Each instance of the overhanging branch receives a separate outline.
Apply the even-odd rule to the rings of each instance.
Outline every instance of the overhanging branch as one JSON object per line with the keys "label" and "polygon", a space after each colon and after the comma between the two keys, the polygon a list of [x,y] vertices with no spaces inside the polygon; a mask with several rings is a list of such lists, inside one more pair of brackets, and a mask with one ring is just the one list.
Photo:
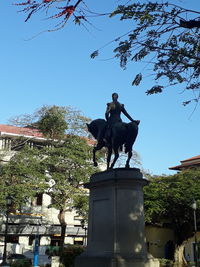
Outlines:
{"label": "overhanging branch", "polygon": [[190,29],[195,28],[200,28],[200,19],[199,21],[195,20],[191,20],[187,21],[182,19],[180,19],[180,25],[181,27]]}

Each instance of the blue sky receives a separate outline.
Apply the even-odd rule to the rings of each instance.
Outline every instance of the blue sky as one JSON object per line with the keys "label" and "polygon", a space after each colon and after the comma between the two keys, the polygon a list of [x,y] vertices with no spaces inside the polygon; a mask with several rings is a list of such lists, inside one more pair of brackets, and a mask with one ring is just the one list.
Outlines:
{"label": "blue sky", "polygon": [[[93,24],[97,29],[88,26],[89,32],[83,28],[75,25],[70,21],[64,29],[56,32],[42,34],[28,41],[27,40],[42,31],[52,27],[51,21],[43,20],[43,16],[35,16],[29,22],[24,23],[25,15],[17,12],[17,8],[11,4],[15,1],[1,0],[0,5],[0,16],[1,20],[0,33],[1,38],[0,47],[0,82],[1,104],[0,123],[6,124],[10,117],[26,113],[32,113],[43,105],[54,105],[66,106],[70,105],[82,111],[84,115],[94,119],[104,117],[106,103],[111,100],[111,94],[116,91],[119,95],[119,101],[125,104],[126,109],[133,118],[141,120],[138,138],[134,147],[141,157],[143,167],[155,174],[172,174],[168,167],[179,164],[179,161],[199,154],[199,119],[200,111],[199,107],[192,115],[194,106],[183,107],[182,102],[190,97],[180,89],[169,88],[163,94],[152,96],[146,96],[145,91],[152,82],[150,77],[138,87],[132,87],[131,82],[136,74],[142,70],[145,76],[148,68],[144,69],[140,63],[129,63],[127,70],[122,70],[119,66],[119,62],[115,59],[111,59],[114,45],[107,46],[96,60],[90,60],[90,53],[127,31],[130,26],[130,22],[119,22],[117,18],[109,19],[102,17],[93,20]],[[100,12],[110,11],[119,1],[109,0],[95,1],[88,0],[89,5]],[[196,0],[183,0],[174,2],[187,7],[198,9]]]}

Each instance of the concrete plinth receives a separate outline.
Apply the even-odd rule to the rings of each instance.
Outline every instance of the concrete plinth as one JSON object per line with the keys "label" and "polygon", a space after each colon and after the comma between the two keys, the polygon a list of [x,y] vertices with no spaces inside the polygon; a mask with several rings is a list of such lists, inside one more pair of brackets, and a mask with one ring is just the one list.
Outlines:
{"label": "concrete plinth", "polygon": [[147,256],[147,253],[144,234],[144,223],[143,200],[143,186],[147,184],[147,180],[143,179],[140,170],[135,168],[133,169],[116,169],[94,174],[91,178],[89,183],[84,186],[90,190],[89,214],[88,235],[88,243],[86,251],[77,257],[75,265],[77,267],[146,267],[153,266]]}

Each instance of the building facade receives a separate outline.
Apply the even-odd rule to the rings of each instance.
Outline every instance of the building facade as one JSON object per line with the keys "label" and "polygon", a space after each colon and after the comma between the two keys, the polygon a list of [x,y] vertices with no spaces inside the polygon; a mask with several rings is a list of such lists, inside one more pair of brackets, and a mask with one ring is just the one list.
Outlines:
{"label": "building facade", "polygon": [[[28,250],[33,250],[35,237],[39,236],[40,247],[41,253],[45,254],[45,252],[48,246],[59,246],[61,231],[61,229],[58,217],[59,211],[54,208],[49,208],[51,201],[51,197],[46,193],[35,195],[35,199],[22,208],[21,212],[9,214],[8,225],[8,251],[10,250],[14,253],[23,253]],[[48,144],[47,139],[36,129],[24,127],[19,127],[8,125],[0,125],[0,158],[1,164],[6,164],[14,154],[22,148],[27,143],[30,147],[39,147]],[[86,239],[86,228],[81,223],[81,219],[77,214],[75,210],[69,210],[65,212],[65,220],[67,223],[65,240],[65,244],[84,244]],[[2,214],[0,214],[0,255],[3,251],[5,227],[5,223],[6,217]],[[89,145],[94,141],[88,140]]]}
{"label": "building facade", "polygon": [[[184,251],[185,259],[189,261],[195,261],[195,260],[197,256],[200,261],[200,232],[196,232],[194,236],[188,239],[184,244],[185,246]],[[182,171],[189,169],[193,169],[200,168],[200,155],[199,155],[183,160],[181,160],[179,165],[171,167],[169,167],[170,170],[179,171],[179,172]],[[198,254],[196,257],[196,254],[195,243],[198,248]],[[198,226],[199,224],[199,218],[196,217],[195,219],[197,224]],[[196,213],[194,213],[194,216],[196,216]],[[196,243],[197,241],[197,245]]]}

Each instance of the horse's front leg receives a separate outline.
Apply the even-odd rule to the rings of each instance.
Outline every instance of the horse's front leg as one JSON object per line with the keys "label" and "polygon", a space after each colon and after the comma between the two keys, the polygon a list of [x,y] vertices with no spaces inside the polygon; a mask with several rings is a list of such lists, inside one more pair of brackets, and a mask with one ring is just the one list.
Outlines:
{"label": "horse's front leg", "polygon": [[114,152],[115,156],[110,168],[111,170],[113,168],[119,156],[119,150],[118,152],[119,148],[119,147],[115,148],[114,147]]}
{"label": "horse's front leg", "polygon": [[104,144],[105,143],[98,143],[96,147],[93,148],[93,163],[96,168],[98,165],[97,161],[96,160],[96,151],[97,151],[103,148]]}
{"label": "horse's front leg", "polygon": [[107,162],[107,171],[109,168],[110,163],[112,152],[112,147],[109,146],[108,149]]}
{"label": "horse's front leg", "polygon": [[96,152],[97,150],[95,146],[93,149],[93,163],[96,168],[98,165],[98,163],[96,161]]}
{"label": "horse's front leg", "polygon": [[128,153],[128,157],[126,163],[125,168],[128,168],[126,169],[130,168],[130,160],[132,156],[132,151],[129,151]]}

